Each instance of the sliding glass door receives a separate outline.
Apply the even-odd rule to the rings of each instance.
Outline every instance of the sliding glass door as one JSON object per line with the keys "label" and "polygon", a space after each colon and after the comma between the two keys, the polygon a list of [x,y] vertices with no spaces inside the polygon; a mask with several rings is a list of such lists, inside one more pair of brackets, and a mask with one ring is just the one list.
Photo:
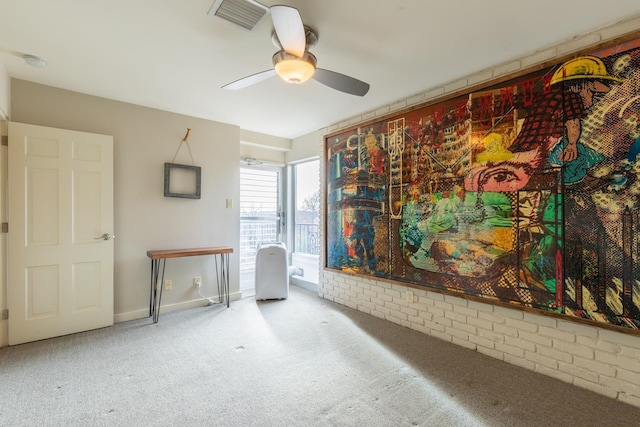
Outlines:
{"label": "sliding glass door", "polygon": [[240,167],[240,291],[245,295],[254,293],[255,283],[254,279],[256,250],[260,244],[279,241],[281,237],[283,221],[282,213],[281,182],[282,168],[268,168],[260,166]]}

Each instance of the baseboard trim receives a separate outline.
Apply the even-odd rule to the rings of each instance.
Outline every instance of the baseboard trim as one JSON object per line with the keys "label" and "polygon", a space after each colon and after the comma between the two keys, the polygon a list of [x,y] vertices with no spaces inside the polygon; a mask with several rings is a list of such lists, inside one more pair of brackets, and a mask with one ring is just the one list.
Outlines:
{"label": "baseboard trim", "polygon": [[[161,305],[160,310],[160,314],[176,311],[199,307],[207,306],[209,302],[205,299],[199,298],[198,299],[180,302],[171,304]],[[122,313],[118,313],[114,315],[114,323],[118,323],[150,317],[148,307],[143,309]],[[229,298],[231,302],[241,299],[241,292],[231,293]]]}

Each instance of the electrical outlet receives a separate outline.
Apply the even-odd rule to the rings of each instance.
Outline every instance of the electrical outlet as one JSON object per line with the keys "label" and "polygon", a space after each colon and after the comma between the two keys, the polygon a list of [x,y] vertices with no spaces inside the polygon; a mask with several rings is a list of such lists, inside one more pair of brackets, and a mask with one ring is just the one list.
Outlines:
{"label": "electrical outlet", "polygon": [[405,297],[406,295],[406,301],[412,303],[414,302],[414,293],[411,291],[407,291]]}
{"label": "electrical outlet", "polygon": [[172,290],[172,280],[168,279],[164,281],[164,290]]}
{"label": "electrical outlet", "polygon": [[193,285],[195,289],[200,289],[202,282],[202,278],[200,277],[194,277],[193,280]]}

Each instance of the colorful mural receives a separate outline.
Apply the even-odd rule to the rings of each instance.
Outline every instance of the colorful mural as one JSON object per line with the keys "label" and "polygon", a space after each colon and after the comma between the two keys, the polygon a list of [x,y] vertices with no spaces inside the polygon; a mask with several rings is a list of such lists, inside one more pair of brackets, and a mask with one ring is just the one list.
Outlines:
{"label": "colorful mural", "polygon": [[526,306],[602,323],[636,329],[640,328],[640,290],[638,264],[638,208],[640,198],[640,38],[586,55],[582,55],[550,68],[481,90],[326,137],[326,267]]}

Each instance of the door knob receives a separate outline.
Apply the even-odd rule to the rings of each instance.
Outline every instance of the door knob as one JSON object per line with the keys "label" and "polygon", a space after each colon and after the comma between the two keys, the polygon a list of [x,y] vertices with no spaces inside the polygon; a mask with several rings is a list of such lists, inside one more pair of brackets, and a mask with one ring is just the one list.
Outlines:
{"label": "door knob", "polygon": [[103,235],[97,238],[94,239],[98,240],[100,239],[103,240],[109,240],[115,238],[115,235],[107,233],[104,233]]}

